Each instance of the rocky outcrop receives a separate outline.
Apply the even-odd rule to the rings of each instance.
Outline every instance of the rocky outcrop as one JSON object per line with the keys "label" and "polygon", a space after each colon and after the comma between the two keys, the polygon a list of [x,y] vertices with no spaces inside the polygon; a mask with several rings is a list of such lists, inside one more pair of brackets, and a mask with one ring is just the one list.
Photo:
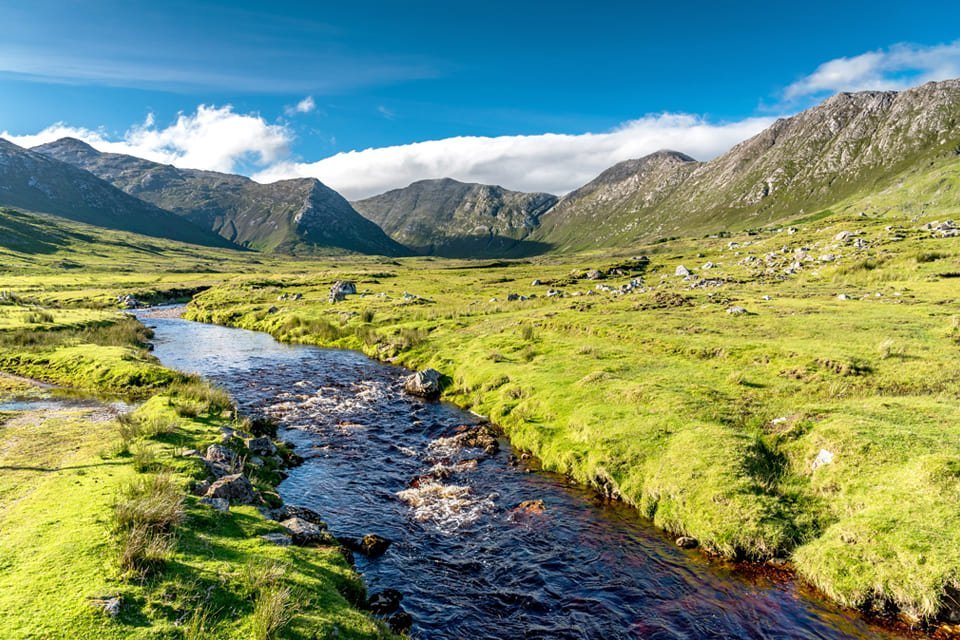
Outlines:
{"label": "rocky outcrop", "polygon": [[841,93],[793,117],[781,119],[716,159],[702,163],[676,152],[664,151],[616,165],[590,183],[568,195],[540,219],[542,225],[529,238],[569,249],[630,245],[637,242],[759,225],[828,206],[859,191],[883,188],[893,183],[902,172],[955,158],[954,149],[960,145],[960,79],[930,83],[904,91]]}

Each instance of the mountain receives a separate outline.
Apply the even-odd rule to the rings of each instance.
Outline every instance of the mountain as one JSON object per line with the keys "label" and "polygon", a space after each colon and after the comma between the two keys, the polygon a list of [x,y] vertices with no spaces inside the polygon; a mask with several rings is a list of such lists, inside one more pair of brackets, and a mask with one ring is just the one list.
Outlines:
{"label": "mountain", "polygon": [[952,161],[960,157],[960,80],[948,80],[901,91],[841,93],[793,117],[777,120],[772,126],[710,162],[696,163],[682,154],[663,152],[617,165],[586,186],[565,196],[541,221],[541,226],[530,238],[567,250],[624,245],[678,235],[696,235],[728,229],[756,226],[826,207],[851,195],[889,186],[905,171],[915,171],[936,162]]}
{"label": "mountain", "polygon": [[51,214],[73,220],[111,229],[129,231],[149,236],[172,239],[193,244],[220,247],[233,246],[228,241],[169,212],[127,194],[88,172],[42,154],[30,151],[0,138],[0,206],[4,206]]}
{"label": "mountain", "polygon": [[278,181],[270,184],[261,184],[242,176],[200,170],[182,169],[123,154],[103,153],[77,139],[65,138],[34,148],[38,152],[91,172],[129,194],[170,211],[239,245],[263,251],[297,254],[337,251],[396,256],[409,254],[406,249],[386,236],[381,229],[357,213],[343,197],[317,180],[310,178]]}
{"label": "mountain", "polygon": [[393,239],[418,252],[448,257],[493,257],[540,253],[546,246],[524,240],[538,224],[540,216],[557,202],[556,196],[544,193],[526,193],[510,191],[498,186],[462,183],[451,179],[419,180],[404,188],[392,190],[380,195],[353,202],[354,207],[363,215],[379,225]]}

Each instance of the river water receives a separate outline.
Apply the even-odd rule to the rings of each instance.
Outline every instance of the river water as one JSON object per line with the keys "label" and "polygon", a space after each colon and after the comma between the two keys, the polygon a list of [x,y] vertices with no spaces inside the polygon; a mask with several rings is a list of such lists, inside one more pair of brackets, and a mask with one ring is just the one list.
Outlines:
{"label": "river water", "polygon": [[[604,639],[651,638],[900,638],[853,613],[835,609],[791,579],[755,568],[730,565],[681,548],[626,506],[605,504],[592,492],[571,484],[563,477],[512,461],[510,445],[502,439],[497,454],[461,447],[447,438],[480,421],[474,416],[446,403],[425,402],[405,395],[400,388],[405,371],[352,352],[280,344],[265,334],[166,318],[144,318],[155,330],[155,355],[169,367],[200,374],[229,390],[243,412],[271,415],[281,424],[280,437],[296,444],[298,453],[306,459],[278,488],[286,502],[307,506],[322,514],[334,535],[355,537],[374,532],[394,541],[384,556],[376,559],[357,557],[357,566],[372,593],[391,587],[405,594],[401,605],[414,619],[412,638]],[[515,510],[519,502],[542,499],[544,509]]]}

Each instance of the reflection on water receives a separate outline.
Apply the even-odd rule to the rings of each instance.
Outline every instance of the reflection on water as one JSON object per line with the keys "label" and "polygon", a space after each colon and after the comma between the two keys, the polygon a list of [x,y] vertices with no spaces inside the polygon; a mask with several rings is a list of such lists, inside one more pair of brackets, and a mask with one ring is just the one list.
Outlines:
{"label": "reflection on water", "polygon": [[[356,561],[372,593],[390,587],[404,592],[403,607],[414,616],[414,638],[871,638],[894,637],[851,613],[834,610],[784,577],[734,567],[678,548],[626,506],[602,504],[592,492],[569,484],[565,478],[510,463],[510,446],[476,447],[469,428],[478,418],[447,404],[421,402],[400,392],[403,371],[350,352],[278,344],[268,335],[153,317],[148,322],[156,327],[156,355],[168,366],[201,374],[228,388],[244,411],[273,415],[283,427],[281,436],[295,443],[306,461],[279,488],[285,500],[320,511],[338,537],[377,533],[395,541],[384,557]],[[543,500],[544,508],[515,509],[527,500]]]}

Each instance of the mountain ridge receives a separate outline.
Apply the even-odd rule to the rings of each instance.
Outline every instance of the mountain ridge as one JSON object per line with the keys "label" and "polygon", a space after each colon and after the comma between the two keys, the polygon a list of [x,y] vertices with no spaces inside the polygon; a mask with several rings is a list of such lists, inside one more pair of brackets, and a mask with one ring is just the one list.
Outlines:
{"label": "mountain ridge", "polygon": [[184,169],[124,154],[104,153],[81,141],[71,138],[63,138],[34,148],[39,152],[89,171],[130,195],[168,210],[241,246],[262,251],[296,254],[306,254],[341,251],[394,256],[408,255],[409,251],[386,236],[380,228],[363,217],[339,194],[314,178],[301,178],[261,184],[245,176],[193,169]]}
{"label": "mountain ridge", "polygon": [[544,248],[525,239],[538,224],[540,217],[557,202],[557,197],[550,194],[512,191],[497,185],[461,182],[448,177],[416,181],[407,186],[353,202],[354,207],[363,215],[381,226],[392,238],[419,253],[449,257],[501,257],[539,253]]}
{"label": "mountain ridge", "polygon": [[129,231],[152,237],[167,238],[200,245],[216,247],[237,247],[219,236],[180,218],[172,213],[128,194],[83,169],[0,139],[0,205],[20,209],[56,215],[63,218],[116,230]]}

